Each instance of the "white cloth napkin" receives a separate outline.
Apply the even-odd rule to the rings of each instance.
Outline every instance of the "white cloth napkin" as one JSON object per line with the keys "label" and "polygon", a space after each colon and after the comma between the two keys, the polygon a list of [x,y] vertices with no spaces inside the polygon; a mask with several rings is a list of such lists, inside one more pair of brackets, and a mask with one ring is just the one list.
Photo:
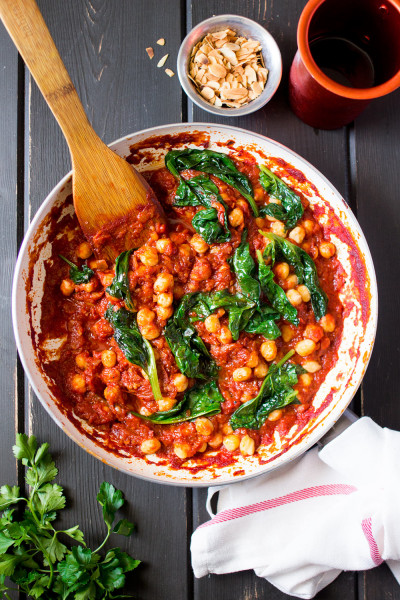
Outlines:
{"label": "white cloth napkin", "polygon": [[[300,598],[309,599],[338,576],[342,570],[362,570],[369,569],[386,561],[400,584],[400,432],[382,428],[365,416],[352,425],[322,449],[313,448],[299,460],[269,474],[228,486],[209,488],[208,504],[211,520],[200,526],[193,534],[191,546],[193,571],[197,578],[210,573],[225,573],[253,569],[258,576],[263,577],[285,593]],[[217,514],[213,515],[210,508],[210,499],[218,490],[219,494]]]}

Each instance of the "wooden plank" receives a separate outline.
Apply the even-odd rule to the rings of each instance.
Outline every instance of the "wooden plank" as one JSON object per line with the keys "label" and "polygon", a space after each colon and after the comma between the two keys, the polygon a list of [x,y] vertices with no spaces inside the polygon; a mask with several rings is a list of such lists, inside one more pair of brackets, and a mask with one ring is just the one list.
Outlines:
{"label": "wooden plank", "polygon": [[[144,48],[151,44],[160,55],[168,52],[175,57],[180,36],[180,2],[175,0],[168,3],[168,11],[160,11],[158,0],[105,0],[66,2],[59,0],[41,0],[39,4],[47,23],[97,132],[108,142],[133,130],[181,119],[181,91],[176,77],[171,79],[148,58]],[[131,579],[130,592],[143,599],[187,597],[186,570],[187,559],[186,530],[187,492],[183,489],[150,484],[122,474],[97,461],[75,445],[57,428],[34,397],[28,408],[29,428],[42,440],[48,440],[56,455],[60,473],[59,479],[74,502],[66,518],[70,524],[79,523],[88,534],[88,542],[96,545],[104,531],[95,499],[99,484],[105,479],[122,489],[129,501],[125,516],[137,523],[137,533],[129,540],[114,537],[111,543],[127,549],[144,563]],[[35,85],[31,82],[29,96],[29,137],[30,154],[28,163],[31,207],[32,216],[44,198],[61,176],[71,168],[66,146],[58,127]],[[165,37],[168,45],[162,48],[154,44],[159,37]],[[182,581],[176,574],[185,573]]]}
{"label": "wooden plank", "polygon": [[[400,219],[399,202],[400,176],[399,167],[400,151],[398,139],[400,128],[400,91],[373,102],[355,123],[356,170],[355,175],[357,194],[358,217],[371,251],[377,276],[379,295],[379,307],[378,330],[374,349],[362,388],[362,413],[370,416],[379,424],[396,430],[400,430],[400,408],[398,400],[400,348],[398,338],[400,327],[400,315],[398,309],[398,293],[400,277]],[[360,584],[362,600],[400,599],[400,588],[387,567],[383,566],[363,574]]]}
{"label": "wooden plank", "polygon": [[[290,65],[296,51],[296,31],[298,19],[306,2],[302,0],[270,3],[265,0],[246,1],[240,0],[210,0],[206,3],[193,2],[187,12],[190,20],[189,26],[193,26],[202,20],[216,14],[239,14],[253,19],[263,25],[273,35],[281,50],[283,62],[283,73],[281,85],[272,100],[261,110],[248,116],[237,118],[228,118],[218,117],[205,112],[196,106],[190,107],[189,114],[194,121],[221,122],[260,133],[280,142],[300,154],[324,174],[345,198],[349,196],[348,165],[348,141],[346,129],[331,131],[314,130],[300,121],[290,110],[287,97],[287,84]],[[213,576],[195,581],[195,598],[202,600],[217,598],[223,600],[231,598],[231,590],[235,588],[235,598],[240,599],[269,597],[273,600],[282,600],[289,597],[274,588],[264,580],[257,578],[251,571],[239,574],[222,576]],[[353,600],[356,596],[356,576],[350,572],[342,575],[326,589],[319,594],[318,598],[326,600],[340,597],[344,600]],[[194,528],[209,517],[204,510],[205,492],[194,491]]]}
{"label": "wooden plank", "polygon": [[16,463],[12,455],[11,447],[15,443],[18,409],[17,384],[17,355],[11,321],[11,286],[17,251],[18,190],[17,181],[18,158],[17,154],[18,140],[18,53],[1,23],[0,28],[0,138],[0,162],[2,166],[0,173],[0,253],[2,258],[0,264],[1,297],[0,308],[0,398],[2,419],[1,434],[3,459],[0,465],[0,483],[14,485],[17,481]]}

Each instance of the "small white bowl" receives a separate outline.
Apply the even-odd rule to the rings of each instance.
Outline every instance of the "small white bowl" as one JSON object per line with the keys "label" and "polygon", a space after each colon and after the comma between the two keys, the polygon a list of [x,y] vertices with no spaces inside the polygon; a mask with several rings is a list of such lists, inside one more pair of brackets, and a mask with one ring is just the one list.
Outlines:
{"label": "small white bowl", "polygon": [[[216,16],[203,21],[193,28],[183,41],[180,47],[177,60],[177,72],[182,87],[190,99],[201,108],[211,113],[228,117],[246,115],[259,109],[271,99],[278,87],[282,76],[282,63],[281,54],[278,46],[271,34],[262,26],[250,19],[237,15],[227,15]],[[260,96],[240,108],[216,107],[203,99],[188,76],[189,63],[192,50],[195,45],[208,34],[225,28],[229,28],[244,37],[253,39],[260,42],[265,65],[269,72],[265,87]]]}

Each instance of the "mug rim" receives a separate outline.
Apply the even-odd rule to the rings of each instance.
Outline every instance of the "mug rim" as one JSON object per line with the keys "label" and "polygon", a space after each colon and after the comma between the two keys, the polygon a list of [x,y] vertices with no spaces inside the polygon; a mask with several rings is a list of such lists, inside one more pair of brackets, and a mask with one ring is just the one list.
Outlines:
{"label": "mug rim", "polygon": [[[395,75],[383,83],[377,86],[366,88],[353,88],[342,85],[332,80],[320,70],[313,58],[309,47],[308,38],[309,30],[311,21],[316,11],[327,0],[309,0],[303,10],[300,17],[297,30],[297,39],[298,49],[302,60],[306,68],[313,78],[323,87],[329,91],[344,98],[359,100],[369,100],[383,96],[391,92],[400,87],[400,67]],[[400,0],[384,0],[396,8],[400,15]]]}

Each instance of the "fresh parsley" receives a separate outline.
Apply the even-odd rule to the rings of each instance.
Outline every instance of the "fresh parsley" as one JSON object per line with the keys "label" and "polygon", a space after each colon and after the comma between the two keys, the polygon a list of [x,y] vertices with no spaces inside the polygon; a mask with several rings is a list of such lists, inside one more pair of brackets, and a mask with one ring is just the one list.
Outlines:
{"label": "fresh parsley", "polygon": [[93,276],[95,272],[86,265],[83,265],[81,270],[76,265],[60,254],[59,257],[70,266],[69,276],[72,281],[76,284],[83,284],[88,283]]}
{"label": "fresh parsley", "polygon": [[[26,468],[25,480],[30,489],[29,497],[23,496],[18,486],[3,485],[0,489],[0,508],[3,512],[0,518],[0,592],[3,598],[10,600],[9,591],[14,588],[9,586],[6,577],[19,586],[20,591],[33,598],[72,600],[102,600],[126,597],[117,592],[125,585],[126,574],[136,568],[140,562],[118,548],[109,549],[105,554],[100,552],[112,532],[128,536],[132,533],[135,526],[124,518],[114,525],[117,510],[124,504],[123,493],[108,482],[102,482],[97,499],[103,510],[103,516],[107,529],[104,540],[95,551],[86,546],[83,533],[78,525],[58,531],[54,526],[58,511],[65,507],[66,501],[62,487],[53,481],[58,472],[48,450],[49,446],[46,442],[39,447],[35,437],[17,433],[13,454]],[[71,547],[64,544],[69,538],[79,543]]]}

